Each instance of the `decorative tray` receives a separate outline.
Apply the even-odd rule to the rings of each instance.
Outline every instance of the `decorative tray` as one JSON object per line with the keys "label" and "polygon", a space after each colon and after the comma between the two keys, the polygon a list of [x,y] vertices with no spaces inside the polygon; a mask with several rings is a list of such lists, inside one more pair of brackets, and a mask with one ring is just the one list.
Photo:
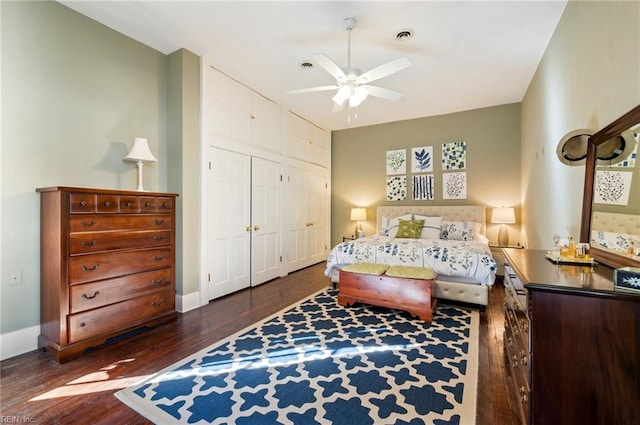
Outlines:
{"label": "decorative tray", "polygon": [[562,264],[585,265],[592,265],[592,266],[597,264],[595,260],[591,257],[580,258],[576,257],[562,257],[550,251],[546,252],[546,258],[552,262],[556,264]]}

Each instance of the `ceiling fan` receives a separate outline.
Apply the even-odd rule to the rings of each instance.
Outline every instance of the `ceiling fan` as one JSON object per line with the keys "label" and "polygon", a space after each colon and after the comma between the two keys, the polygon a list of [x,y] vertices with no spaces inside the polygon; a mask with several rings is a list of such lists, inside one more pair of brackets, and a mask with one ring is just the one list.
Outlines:
{"label": "ceiling fan", "polygon": [[376,97],[391,100],[397,100],[402,97],[402,93],[381,87],[369,85],[368,83],[378,80],[400,71],[410,66],[411,62],[405,57],[400,58],[379,66],[363,73],[358,69],[351,66],[351,32],[357,22],[355,18],[345,18],[345,25],[348,35],[348,60],[346,68],[341,68],[327,56],[323,54],[311,55],[314,60],[336,79],[336,85],[322,86],[288,91],[289,94],[305,93],[321,91],[338,90],[332,99],[334,103],[333,112],[341,111],[348,101],[349,107],[356,107],[370,95]]}

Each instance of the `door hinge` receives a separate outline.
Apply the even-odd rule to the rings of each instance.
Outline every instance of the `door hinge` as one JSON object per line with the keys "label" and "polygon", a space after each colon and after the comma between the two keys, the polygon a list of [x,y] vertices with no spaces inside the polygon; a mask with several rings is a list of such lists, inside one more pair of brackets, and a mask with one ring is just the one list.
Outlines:
{"label": "door hinge", "polygon": [[281,255],[280,257],[280,262],[284,261],[283,260],[283,258]]}
{"label": "door hinge", "polygon": [[208,163],[209,170],[213,169],[212,168],[212,164],[210,160]]}
{"label": "door hinge", "polygon": [[283,182],[283,176],[281,173],[280,177],[280,181]]}
{"label": "door hinge", "polygon": [[211,280],[211,276],[209,272],[208,274],[208,282],[212,281]]}

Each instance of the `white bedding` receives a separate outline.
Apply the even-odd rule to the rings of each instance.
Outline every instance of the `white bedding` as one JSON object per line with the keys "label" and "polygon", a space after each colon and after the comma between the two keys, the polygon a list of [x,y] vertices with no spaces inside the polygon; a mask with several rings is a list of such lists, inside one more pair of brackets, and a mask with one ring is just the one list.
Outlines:
{"label": "white bedding", "polygon": [[331,276],[332,269],[351,263],[360,262],[427,267],[432,268],[440,277],[447,276],[460,281],[473,281],[486,285],[491,285],[495,282],[496,262],[492,257],[486,238],[482,237],[472,241],[433,239],[410,239],[394,238],[387,236],[371,236],[364,238],[340,243],[331,250],[327,262],[326,275]]}

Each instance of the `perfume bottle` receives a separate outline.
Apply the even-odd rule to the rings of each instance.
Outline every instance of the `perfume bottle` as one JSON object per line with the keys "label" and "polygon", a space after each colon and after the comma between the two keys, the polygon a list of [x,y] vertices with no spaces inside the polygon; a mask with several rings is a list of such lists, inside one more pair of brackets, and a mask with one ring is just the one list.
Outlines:
{"label": "perfume bottle", "polygon": [[571,257],[575,257],[576,255],[576,247],[572,236],[569,236],[568,241],[568,256]]}

